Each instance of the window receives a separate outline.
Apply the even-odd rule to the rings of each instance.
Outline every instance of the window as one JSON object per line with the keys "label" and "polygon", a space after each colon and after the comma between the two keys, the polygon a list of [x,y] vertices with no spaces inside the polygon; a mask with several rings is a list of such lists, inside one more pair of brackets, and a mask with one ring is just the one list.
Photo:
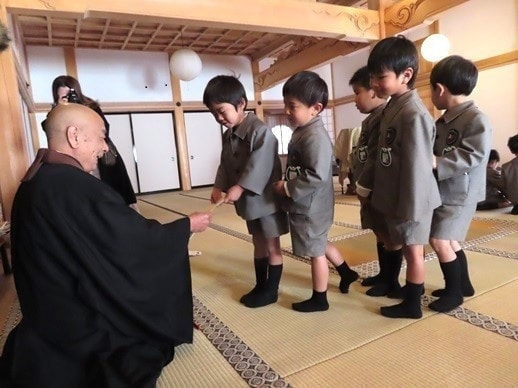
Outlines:
{"label": "window", "polygon": [[[271,128],[278,141],[278,151],[279,155],[286,155],[288,152],[288,146],[293,130],[289,127],[289,122],[285,114],[277,113],[272,114],[265,114],[265,122],[267,126]],[[334,135],[334,126],[333,109],[324,109],[320,115],[333,145],[335,140]]]}

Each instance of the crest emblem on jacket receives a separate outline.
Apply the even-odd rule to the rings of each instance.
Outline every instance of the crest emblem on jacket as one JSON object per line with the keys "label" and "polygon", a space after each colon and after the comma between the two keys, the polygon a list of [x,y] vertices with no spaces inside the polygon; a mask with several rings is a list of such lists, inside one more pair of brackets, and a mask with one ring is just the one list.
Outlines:
{"label": "crest emblem on jacket", "polygon": [[299,166],[288,166],[286,169],[286,171],[285,176],[287,181],[289,181],[295,179],[299,176],[301,175],[301,167]]}
{"label": "crest emblem on jacket", "polygon": [[460,136],[460,134],[458,130],[451,128],[448,132],[446,139],[446,145],[442,152],[442,156],[443,155],[447,153],[456,149],[455,143],[456,144]]}

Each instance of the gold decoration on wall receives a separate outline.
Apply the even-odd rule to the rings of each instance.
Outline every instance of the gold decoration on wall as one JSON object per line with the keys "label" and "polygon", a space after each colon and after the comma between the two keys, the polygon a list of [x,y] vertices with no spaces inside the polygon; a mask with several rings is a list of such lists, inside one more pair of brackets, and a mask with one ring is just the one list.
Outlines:
{"label": "gold decoration on wall", "polygon": [[343,11],[333,14],[328,11],[313,11],[317,15],[324,14],[328,16],[339,18],[345,18],[348,22],[353,24],[356,30],[360,32],[361,36],[365,36],[366,32],[372,29],[379,29],[379,22],[375,22],[371,21],[365,14],[354,14],[347,12]]}
{"label": "gold decoration on wall", "polygon": [[386,21],[386,22],[403,29],[409,22],[415,14],[418,8],[426,0],[417,0],[416,2],[402,6],[396,13],[396,20],[392,19]]}

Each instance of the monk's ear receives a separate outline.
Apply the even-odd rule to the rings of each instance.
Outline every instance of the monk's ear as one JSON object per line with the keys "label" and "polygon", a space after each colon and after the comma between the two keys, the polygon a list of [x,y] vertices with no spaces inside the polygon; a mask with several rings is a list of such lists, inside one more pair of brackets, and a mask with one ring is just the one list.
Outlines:
{"label": "monk's ear", "polygon": [[69,126],[66,130],[66,134],[67,140],[71,148],[76,149],[79,147],[78,132],[78,131],[77,127],[73,126]]}

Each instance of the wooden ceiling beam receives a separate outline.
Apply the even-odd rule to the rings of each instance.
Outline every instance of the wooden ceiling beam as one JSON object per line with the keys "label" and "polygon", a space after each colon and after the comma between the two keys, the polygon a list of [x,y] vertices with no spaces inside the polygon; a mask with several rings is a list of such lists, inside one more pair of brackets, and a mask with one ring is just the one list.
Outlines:
{"label": "wooden ceiling beam", "polygon": [[[306,3],[303,7],[298,0],[259,0],[249,1],[217,0],[198,2],[193,4],[192,0],[163,1],[159,0],[113,0],[109,2],[102,0],[46,0],[6,0],[6,11],[13,14],[51,15],[58,17],[124,19],[141,22],[178,23],[208,27],[229,28],[248,31],[252,30],[273,33],[301,35],[360,41],[377,40],[379,36],[379,15],[376,11],[316,2]],[[264,17],[267,9],[268,17]]]}
{"label": "wooden ceiling beam", "polygon": [[259,61],[270,56],[274,53],[286,46],[290,45],[293,41],[293,37],[288,35],[289,36],[283,36],[277,39],[267,46],[253,55],[251,59],[254,61]]}
{"label": "wooden ceiling beam", "polygon": [[254,83],[257,91],[263,91],[276,85],[292,75],[300,71],[313,68],[324,65],[331,62],[336,58],[353,52],[367,46],[367,43],[349,42],[324,39],[317,43],[290,57],[274,64],[267,69],[254,76]]}

